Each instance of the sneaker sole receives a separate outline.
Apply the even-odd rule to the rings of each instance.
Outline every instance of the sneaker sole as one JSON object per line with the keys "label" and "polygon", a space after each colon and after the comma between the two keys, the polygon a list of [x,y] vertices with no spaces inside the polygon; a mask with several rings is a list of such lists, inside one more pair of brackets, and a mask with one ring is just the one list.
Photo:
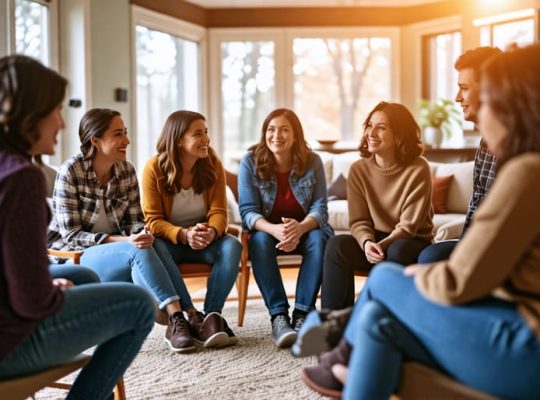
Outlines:
{"label": "sneaker sole", "polygon": [[166,338],[164,338],[165,343],[167,344],[171,351],[175,352],[176,353],[185,353],[192,352],[196,349],[195,345],[194,345],[190,347],[178,348],[174,347],[170,341]]}
{"label": "sneaker sole", "polygon": [[197,342],[203,345],[204,348],[218,348],[225,347],[229,346],[229,336],[224,332],[218,332],[213,335],[204,341],[196,339],[193,339]]}
{"label": "sneaker sole", "polygon": [[294,331],[282,335],[279,339],[273,339],[275,344],[279,348],[285,348],[290,347],[293,345],[297,338],[297,333]]}
{"label": "sneaker sole", "polygon": [[311,328],[298,337],[291,349],[291,354],[296,357],[306,357],[320,354],[321,353],[330,349],[327,340],[328,331],[327,327],[324,323],[322,324]]}
{"label": "sneaker sole", "polygon": [[303,380],[306,385],[313,390],[318,393],[326,397],[338,399],[342,398],[342,392],[330,389],[320,386],[311,380],[310,378],[304,370],[305,369],[301,369],[300,373]]}

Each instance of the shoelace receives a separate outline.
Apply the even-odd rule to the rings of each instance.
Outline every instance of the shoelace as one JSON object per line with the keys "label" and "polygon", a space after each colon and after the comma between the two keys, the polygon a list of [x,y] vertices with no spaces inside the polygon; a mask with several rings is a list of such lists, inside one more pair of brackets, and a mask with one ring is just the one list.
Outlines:
{"label": "shoelace", "polygon": [[306,319],[305,317],[298,317],[295,322],[294,326],[294,330],[299,330],[301,328],[304,323]]}
{"label": "shoelace", "polygon": [[186,330],[188,326],[188,324],[186,320],[182,318],[178,317],[173,317],[173,333],[177,333],[177,332]]}
{"label": "shoelace", "polygon": [[278,330],[289,325],[287,320],[285,316],[279,315],[274,319],[274,325],[276,330]]}

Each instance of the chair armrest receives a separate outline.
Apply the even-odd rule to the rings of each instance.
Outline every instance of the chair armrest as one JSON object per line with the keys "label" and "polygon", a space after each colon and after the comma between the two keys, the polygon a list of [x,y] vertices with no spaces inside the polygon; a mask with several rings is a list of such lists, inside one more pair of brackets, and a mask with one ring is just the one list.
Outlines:
{"label": "chair armrest", "polygon": [[450,221],[440,226],[435,233],[434,242],[438,242],[440,241],[454,239],[458,239],[460,236],[464,226],[464,219],[460,219],[456,220]]}
{"label": "chair armrest", "polygon": [[73,259],[74,264],[78,264],[80,263],[80,259],[83,253],[83,251],[62,251],[58,250],[48,249],[48,255],[50,256],[62,258],[66,258]]}
{"label": "chair armrest", "polygon": [[228,225],[227,230],[226,232],[238,238],[240,236],[241,228],[241,227],[237,225],[231,224],[232,225]]}

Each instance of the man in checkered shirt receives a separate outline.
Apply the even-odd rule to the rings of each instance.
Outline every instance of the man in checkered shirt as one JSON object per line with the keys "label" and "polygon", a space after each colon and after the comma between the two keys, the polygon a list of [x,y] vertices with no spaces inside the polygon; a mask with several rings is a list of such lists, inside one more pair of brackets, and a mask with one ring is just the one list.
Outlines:
{"label": "man in checkered shirt", "polygon": [[[480,106],[480,67],[487,59],[501,52],[499,48],[489,47],[480,47],[464,53],[457,59],[454,66],[458,72],[458,85],[459,89],[455,100],[461,105],[465,120],[477,123],[477,116]],[[495,178],[496,172],[496,159],[488,150],[485,142],[482,138],[475,156],[473,179],[473,191],[470,201],[463,230],[461,236],[463,236],[470,225],[472,216],[487,193]],[[452,251],[457,244],[459,240],[450,240],[436,243],[429,246],[422,251],[418,259],[418,263],[430,263],[449,258]]]}

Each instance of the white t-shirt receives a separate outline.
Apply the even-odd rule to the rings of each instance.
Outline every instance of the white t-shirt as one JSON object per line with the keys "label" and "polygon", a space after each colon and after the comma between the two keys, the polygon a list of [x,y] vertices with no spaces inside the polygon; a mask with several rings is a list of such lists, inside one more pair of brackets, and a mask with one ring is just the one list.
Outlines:
{"label": "white t-shirt", "polygon": [[207,211],[203,194],[195,194],[193,188],[181,189],[181,191],[174,196],[170,221],[174,225],[186,228],[197,224],[198,223],[207,221]]}
{"label": "white t-shirt", "polygon": [[100,198],[97,203],[98,211],[98,218],[92,229],[92,233],[98,233],[102,232],[107,234],[111,234],[117,231],[115,224],[111,221],[106,213],[105,208],[103,201]]}

